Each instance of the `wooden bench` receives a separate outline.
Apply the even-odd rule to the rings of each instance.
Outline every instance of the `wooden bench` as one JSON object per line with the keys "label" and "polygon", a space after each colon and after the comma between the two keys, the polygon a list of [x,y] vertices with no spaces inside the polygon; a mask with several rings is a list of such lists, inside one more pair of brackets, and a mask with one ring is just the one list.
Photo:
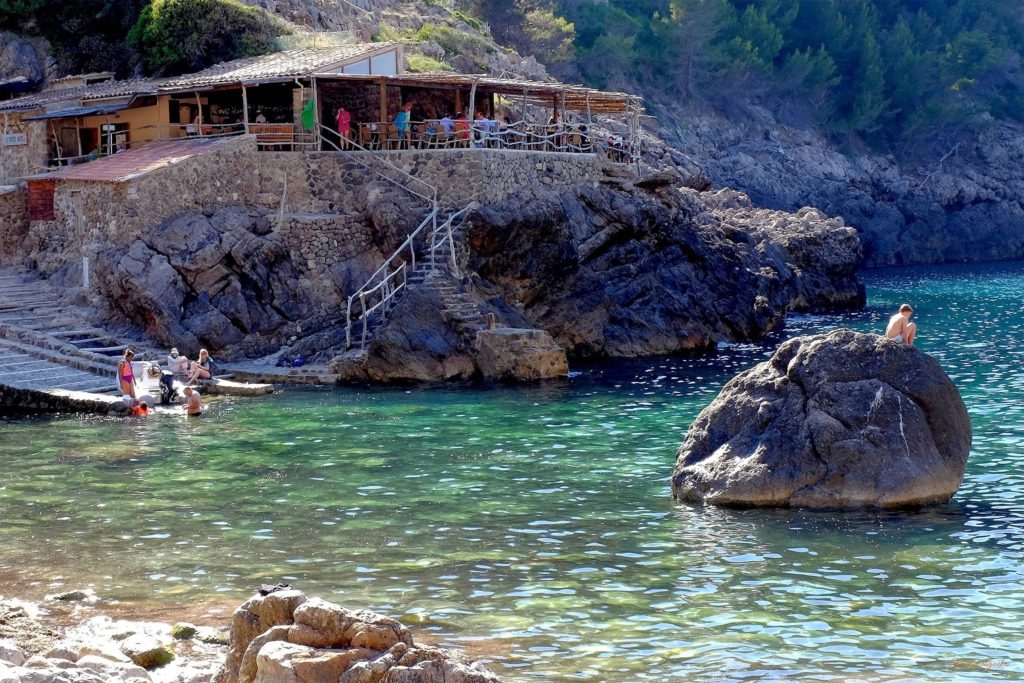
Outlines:
{"label": "wooden bench", "polygon": [[256,135],[256,141],[258,146],[283,146],[292,147],[295,141],[295,131],[294,124],[271,124],[249,124],[249,132]]}

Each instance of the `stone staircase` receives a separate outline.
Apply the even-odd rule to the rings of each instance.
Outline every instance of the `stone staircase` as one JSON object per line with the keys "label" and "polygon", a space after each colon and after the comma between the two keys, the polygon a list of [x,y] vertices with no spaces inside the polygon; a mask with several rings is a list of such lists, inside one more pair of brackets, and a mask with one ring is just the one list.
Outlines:
{"label": "stone staircase", "polygon": [[[453,268],[451,247],[444,243],[442,247],[437,247],[440,236],[433,234],[425,239],[421,249],[423,256],[417,259],[415,267],[405,276],[403,288],[428,288],[439,294],[444,302],[442,314],[458,333],[472,336],[476,330],[485,328],[484,314],[470,294],[464,290]],[[341,358],[349,362],[361,362],[366,359],[367,349],[377,332],[388,323],[390,311],[400,300],[403,291],[399,290],[386,306],[372,313],[367,320],[366,336],[363,340],[361,317],[353,322],[352,347],[342,353]],[[439,230],[446,229],[446,224],[451,220],[451,238],[457,251],[463,246],[465,234],[464,219],[466,208],[457,212],[442,214],[438,219]]]}
{"label": "stone staircase", "polygon": [[118,359],[126,346],[132,346],[142,359],[146,351],[145,346],[140,343],[121,341],[92,323],[94,316],[90,310],[67,302],[63,292],[32,276],[10,270],[0,270],[0,383],[18,389],[61,390],[116,394],[115,372]]}

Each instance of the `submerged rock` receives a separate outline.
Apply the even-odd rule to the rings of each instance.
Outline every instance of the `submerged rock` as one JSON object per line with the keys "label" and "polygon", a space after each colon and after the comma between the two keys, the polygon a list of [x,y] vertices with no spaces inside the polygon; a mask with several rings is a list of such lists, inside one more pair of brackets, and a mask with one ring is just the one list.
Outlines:
{"label": "submerged rock", "polygon": [[734,506],[794,506],[819,508],[912,506],[946,501],[960,488],[971,443],[971,424],[959,392],[935,359],[914,347],[873,335],[838,329],[828,334],[794,338],[783,344],[769,360],[733,378],[711,404],[696,418],[679,450],[672,483],[676,499]]}

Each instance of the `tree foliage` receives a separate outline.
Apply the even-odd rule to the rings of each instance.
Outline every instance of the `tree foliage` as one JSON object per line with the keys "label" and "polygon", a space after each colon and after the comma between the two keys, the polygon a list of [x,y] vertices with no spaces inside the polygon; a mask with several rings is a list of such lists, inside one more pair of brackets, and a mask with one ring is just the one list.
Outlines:
{"label": "tree foliage", "polygon": [[981,123],[994,117],[1024,120],[1024,15],[1017,0],[695,0],[472,0],[472,7],[490,22],[497,38],[518,46],[528,32],[527,12],[547,11],[573,26],[572,53],[562,74],[578,75],[593,85],[634,88],[663,101],[757,95],[801,104],[831,130],[890,141],[942,126]]}
{"label": "tree foliage", "polygon": [[258,55],[272,51],[274,38],[284,32],[282,25],[260,10],[244,6],[234,0],[153,0],[142,11],[129,36],[131,43],[136,47],[148,71],[173,74],[199,70],[212,64],[240,57]]}
{"label": "tree foliage", "polygon": [[202,68],[226,59],[262,53],[270,49],[274,37],[286,31],[286,26],[261,10],[247,7],[233,0],[39,0],[0,0],[0,28],[45,38],[50,42],[60,70],[66,74],[110,70],[123,77],[136,73],[140,68],[167,73]]}

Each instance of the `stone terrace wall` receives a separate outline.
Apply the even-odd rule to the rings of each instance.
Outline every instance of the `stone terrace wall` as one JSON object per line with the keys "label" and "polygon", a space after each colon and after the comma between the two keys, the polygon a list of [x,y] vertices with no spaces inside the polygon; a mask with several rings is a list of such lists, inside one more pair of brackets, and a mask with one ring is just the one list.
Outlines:
{"label": "stone terrace wall", "polygon": [[[310,279],[318,290],[331,287],[330,267],[336,263],[354,258],[375,250],[369,232],[369,226],[364,221],[345,216],[327,216],[320,214],[284,214],[284,220],[275,228],[289,246],[293,262],[301,275]],[[383,262],[383,255],[377,254],[378,259]]]}
{"label": "stone terrace wall", "polygon": [[[485,203],[502,201],[524,186],[571,187],[598,180],[608,160],[592,154],[551,153],[541,154],[516,150],[473,149],[469,150],[416,150],[373,153],[415,177],[437,188],[441,205],[452,208],[460,207],[474,200]],[[360,212],[366,210],[366,184],[384,182],[353,158],[367,158],[368,153],[356,152],[351,154],[329,153],[264,153],[260,155],[260,175],[262,204],[280,203],[285,173],[290,177],[285,208],[290,211],[315,211]],[[371,168],[378,168],[371,159],[366,159]],[[306,181],[301,184],[294,182],[300,178]],[[401,175],[388,170],[397,179]]]}
{"label": "stone terrace wall", "polygon": [[37,268],[48,275],[65,264],[65,244],[79,242],[75,225],[83,225],[87,235],[86,241],[95,251],[111,245],[129,245],[149,228],[186,211],[210,209],[235,204],[251,204],[258,193],[258,155],[253,137],[240,137],[227,140],[205,153],[166,167],[154,170],[124,182],[58,180],[54,198],[55,222],[32,222],[26,245],[36,260]]}
{"label": "stone terrace wall", "polygon": [[19,253],[28,230],[27,197],[26,191],[22,188],[7,186],[0,186],[0,266],[14,265],[20,263]]}
{"label": "stone terrace wall", "polygon": [[[82,207],[78,217],[87,234],[88,251],[98,251],[111,245],[128,245],[151,227],[186,211],[208,211],[234,204],[265,209],[276,228],[279,224],[277,213],[284,193],[284,219],[279,228],[291,248],[295,263],[316,279],[326,283],[331,264],[364,253],[370,242],[370,226],[365,215],[370,187],[385,181],[352,158],[356,153],[257,152],[253,136],[232,138],[206,153],[120,183],[60,179],[54,198],[55,220],[32,222],[25,244],[25,255],[34,259],[39,270],[50,275],[67,263],[67,244],[80,244],[76,226],[76,206]],[[378,153],[385,159],[438,189],[441,205],[456,209],[474,200],[485,203],[503,201],[524,186],[569,187],[598,180],[607,161],[595,155],[478,149],[470,150],[423,150]]]}

